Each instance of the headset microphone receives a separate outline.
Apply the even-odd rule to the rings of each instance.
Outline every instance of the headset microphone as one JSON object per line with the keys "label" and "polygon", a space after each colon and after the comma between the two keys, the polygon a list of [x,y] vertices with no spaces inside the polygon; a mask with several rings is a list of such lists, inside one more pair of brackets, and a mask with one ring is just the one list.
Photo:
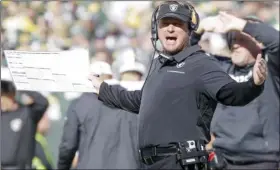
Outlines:
{"label": "headset microphone", "polygon": [[156,53],[160,56],[168,60],[171,60],[172,62],[173,58],[172,56],[169,56],[165,54],[162,52],[161,53],[162,49],[163,49],[161,44],[160,41],[156,40],[152,38],[151,37],[152,43]]}
{"label": "headset microphone", "polygon": [[188,10],[190,12],[187,17],[190,18],[187,20],[190,20],[190,31],[194,31],[198,28],[199,22],[199,17],[197,13],[192,5],[186,2],[184,3],[178,2],[174,4],[172,3],[166,3],[158,6],[154,11],[152,15],[151,24],[151,40],[156,53],[160,56],[169,60],[173,61],[175,59],[171,56],[162,53],[163,50],[161,45],[160,49],[157,47],[160,45],[158,39],[158,33],[157,26],[158,28],[157,18],[159,14],[159,10],[160,10],[162,6],[164,10],[165,10],[163,6],[169,5],[169,10],[174,12],[175,9],[175,12],[178,8],[179,5],[179,7],[181,6]]}

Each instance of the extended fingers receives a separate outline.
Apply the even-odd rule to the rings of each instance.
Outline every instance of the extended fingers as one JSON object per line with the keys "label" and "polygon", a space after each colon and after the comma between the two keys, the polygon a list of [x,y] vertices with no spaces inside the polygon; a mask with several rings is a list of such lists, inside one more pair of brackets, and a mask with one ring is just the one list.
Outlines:
{"label": "extended fingers", "polygon": [[258,67],[259,67],[260,71],[262,74],[266,74],[267,72],[267,64],[265,60],[264,59],[260,59]]}
{"label": "extended fingers", "polygon": [[258,76],[258,78],[262,81],[266,78],[265,74],[264,74],[259,70],[256,71],[256,72]]}
{"label": "extended fingers", "polygon": [[260,80],[263,81],[266,79],[267,73],[267,67],[266,63],[264,59],[260,59],[257,63],[257,68],[256,72]]}

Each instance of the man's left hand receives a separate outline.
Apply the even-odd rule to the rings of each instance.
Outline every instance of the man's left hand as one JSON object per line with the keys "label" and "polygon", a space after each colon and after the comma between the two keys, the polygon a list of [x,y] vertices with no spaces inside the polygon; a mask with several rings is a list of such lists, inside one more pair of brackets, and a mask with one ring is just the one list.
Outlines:
{"label": "man's left hand", "polygon": [[255,85],[262,85],[264,82],[267,76],[267,65],[265,60],[263,59],[261,54],[260,53],[257,57],[253,70],[253,77]]}

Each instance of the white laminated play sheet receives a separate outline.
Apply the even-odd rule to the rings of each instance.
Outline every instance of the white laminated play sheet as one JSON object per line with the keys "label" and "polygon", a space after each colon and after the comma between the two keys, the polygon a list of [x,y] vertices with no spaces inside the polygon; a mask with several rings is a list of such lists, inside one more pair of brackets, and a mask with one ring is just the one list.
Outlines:
{"label": "white laminated play sheet", "polygon": [[10,72],[17,90],[39,91],[58,92],[94,92],[95,90],[88,79],[89,69],[89,55],[87,50],[76,50],[53,52],[38,52],[22,51],[6,50],[4,51]]}

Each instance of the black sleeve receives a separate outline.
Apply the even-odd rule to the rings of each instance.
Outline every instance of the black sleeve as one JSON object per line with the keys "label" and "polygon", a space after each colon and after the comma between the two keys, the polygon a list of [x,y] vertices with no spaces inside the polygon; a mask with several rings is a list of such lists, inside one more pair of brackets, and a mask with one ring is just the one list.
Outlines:
{"label": "black sleeve", "polygon": [[220,89],[217,95],[217,97],[218,101],[225,105],[238,106],[243,106],[251,102],[252,101],[262,93],[264,88],[264,85],[262,85],[258,86],[254,84],[253,79],[250,79],[250,80],[246,82],[238,83],[234,82],[226,85]]}
{"label": "black sleeve", "polygon": [[221,103],[225,105],[234,106],[243,106],[247,104],[253,100],[260,95],[263,90],[263,85],[261,86],[255,86],[252,78],[249,82],[239,83],[235,81],[225,72],[222,69],[219,65],[217,61],[213,59],[207,59],[204,63],[204,68],[200,68],[202,74],[200,76],[204,90],[204,94],[205,93],[212,98]]}
{"label": "black sleeve", "polygon": [[230,83],[235,82],[222,68],[219,63],[217,59],[211,56],[207,56],[208,55],[202,54],[206,56],[202,59],[196,64],[198,64],[195,70],[194,71],[199,74],[197,76],[201,82],[197,85],[201,85],[203,89],[203,93],[215,100],[217,101],[216,97],[219,90],[224,86]]}
{"label": "black sleeve", "polygon": [[59,146],[59,152],[58,163],[57,168],[63,170],[63,169],[68,170],[71,168],[72,162],[73,159],[78,148],[79,142],[79,132],[78,128],[79,124],[79,120],[78,120],[76,111],[75,110],[75,104],[76,100],[74,100],[70,105],[67,112],[67,117],[66,121],[64,125],[62,138],[61,142]]}
{"label": "black sleeve", "polygon": [[276,64],[278,68],[280,67],[279,52],[279,31],[278,31],[269,25],[264,23],[253,23],[247,22],[243,30],[243,32],[244,32],[250,35],[260,42],[265,46],[265,51],[269,54],[268,56],[271,61],[275,64]]}
{"label": "black sleeve", "polygon": [[22,93],[24,93],[31,97],[34,101],[35,102],[28,106],[31,110],[31,116],[32,118],[36,123],[39,122],[42,117],[46,111],[49,105],[48,101],[43,95],[38,92],[30,91],[25,91]]}
{"label": "black sleeve", "polygon": [[140,106],[141,100],[142,91],[140,90],[133,91],[129,91],[122,87],[118,85],[108,85],[107,83],[103,82],[100,87],[99,92],[99,100],[100,100],[106,104],[109,105],[122,109],[138,114]]}

